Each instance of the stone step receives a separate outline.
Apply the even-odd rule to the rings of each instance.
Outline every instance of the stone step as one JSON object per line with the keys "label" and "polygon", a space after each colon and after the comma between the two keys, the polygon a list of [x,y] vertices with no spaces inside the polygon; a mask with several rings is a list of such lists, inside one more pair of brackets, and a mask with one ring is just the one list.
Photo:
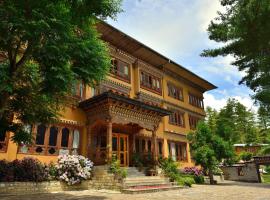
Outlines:
{"label": "stone step", "polygon": [[172,190],[178,190],[184,188],[183,186],[166,185],[157,185],[153,186],[141,186],[130,188],[123,189],[122,192],[128,194],[132,194],[147,193],[156,192]]}
{"label": "stone step", "polygon": [[123,184],[124,188],[127,188],[139,186],[150,186],[165,185],[173,185],[169,182],[164,181],[161,181],[157,182],[131,182],[125,183]]}

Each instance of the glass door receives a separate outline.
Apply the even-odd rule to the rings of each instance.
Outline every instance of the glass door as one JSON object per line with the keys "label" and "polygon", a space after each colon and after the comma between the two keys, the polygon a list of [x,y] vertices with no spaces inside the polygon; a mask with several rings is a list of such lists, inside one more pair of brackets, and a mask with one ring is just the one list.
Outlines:
{"label": "glass door", "polygon": [[129,163],[127,162],[129,161],[128,154],[128,135],[125,134],[113,133],[112,144],[112,152],[114,156],[115,154],[117,158],[120,162],[120,165],[123,167],[128,166]]}

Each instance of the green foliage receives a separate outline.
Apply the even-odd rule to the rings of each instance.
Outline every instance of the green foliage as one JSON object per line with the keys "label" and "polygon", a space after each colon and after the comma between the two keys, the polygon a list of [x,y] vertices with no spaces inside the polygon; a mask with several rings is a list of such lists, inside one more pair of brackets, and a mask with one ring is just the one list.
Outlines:
{"label": "green foliage", "polygon": [[195,184],[195,181],[193,177],[187,177],[189,176],[183,177],[179,176],[176,181],[177,181],[178,185],[182,185],[190,187],[193,185],[191,184]]}
{"label": "green foliage", "polygon": [[120,167],[120,162],[115,155],[113,155],[111,163],[110,162],[109,172],[113,173],[114,175],[122,179],[122,178],[126,178],[127,174],[127,170],[123,168]]}
{"label": "green foliage", "polygon": [[164,174],[168,177],[169,177],[170,181],[173,181],[177,182],[178,185],[183,185],[191,187],[195,182],[193,176],[191,175],[187,175],[181,174],[179,169],[177,167],[177,163],[170,158],[159,159],[160,166]]}
{"label": "green foliage", "polygon": [[196,184],[204,184],[205,180],[204,182],[204,176],[200,175],[201,176],[195,176],[194,174],[193,178]]}
{"label": "green foliage", "polygon": [[250,161],[252,159],[253,155],[252,153],[248,152],[241,152],[239,156],[240,160],[246,161]]}
{"label": "green foliage", "polygon": [[258,152],[258,155],[269,155],[270,153],[270,145],[268,145],[264,147]]}
{"label": "green foliage", "polygon": [[195,161],[196,165],[200,165],[202,166],[204,170],[208,171],[210,178],[210,180],[213,179],[213,172],[217,165],[223,160],[231,159],[234,155],[234,152],[232,147],[229,143],[225,141],[219,136],[213,133],[205,122],[200,122],[197,127],[196,131],[188,134],[188,138],[191,143],[191,150],[192,156]]}
{"label": "green foliage", "polygon": [[265,141],[267,134],[263,135],[261,132],[261,128],[258,124],[256,120],[255,113],[248,109],[242,104],[235,99],[228,99],[227,104],[218,112],[209,108],[206,109],[206,115],[207,113],[206,121],[209,127],[213,133],[218,135],[231,144],[239,143],[254,144]]}
{"label": "green foliage", "polygon": [[270,105],[270,58],[269,56],[270,50],[270,0],[221,0],[221,4],[226,8],[224,12],[218,12],[218,16],[210,24],[208,28],[209,35],[209,39],[220,43],[223,45],[214,49],[205,50],[202,55],[214,57],[219,56],[225,56],[230,55],[234,56],[235,60],[232,64],[238,67],[239,70],[246,72],[240,83],[244,83],[255,92],[254,98],[258,101],[265,105]]}
{"label": "green foliage", "polygon": [[[56,1],[48,0],[32,0],[24,1],[11,0],[0,2],[0,51],[5,57],[4,61],[0,63],[0,114],[1,134],[6,131],[11,131],[16,134],[25,134],[22,124],[47,123],[53,122],[59,117],[59,113],[68,102],[71,94],[73,85],[78,81],[82,81],[85,85],[92,85],[97,83],[104,79],[110,67],[109,51],[105,43],[101,41],[97,32],[95,26],[99,18],[105,19],[107,17],[115,18],[117,13],[121,11],[120,6],[122,0],[92,0],[76,1],[60,0]],[[29,137],[14,136],[14,141],[18,143],[29,139]],[[14,115],[16,115],[18,125],[14,124]]]}

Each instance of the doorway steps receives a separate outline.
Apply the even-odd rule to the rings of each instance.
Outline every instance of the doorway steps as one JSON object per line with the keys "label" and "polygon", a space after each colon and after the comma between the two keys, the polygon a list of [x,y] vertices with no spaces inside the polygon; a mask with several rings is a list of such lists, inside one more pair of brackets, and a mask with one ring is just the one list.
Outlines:
{"label": "doorway steps", "polygon": [[127,176],[123,181],[123,188],[122,192],[125,193],[131,194],[142,193],[147,193],[154,192],[171,190],[175,190],[183,188],[182,186],[178,186],[173,183],[170,182],[168,178],[163,177],[159,176],[145,176],[144,172],[140,172],[134,167],[128,167],[130,168],[126,168],[128,174]]}

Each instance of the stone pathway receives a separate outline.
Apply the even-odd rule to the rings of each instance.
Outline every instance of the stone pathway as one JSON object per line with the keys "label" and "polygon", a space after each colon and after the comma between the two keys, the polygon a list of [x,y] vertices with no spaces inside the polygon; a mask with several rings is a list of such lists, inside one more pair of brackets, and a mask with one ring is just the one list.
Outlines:
{"label": "stone pathway", "polygon": [[104,190],[73,191],[71,192],[56,193],[33,195],[7,196],[0,196],[0,200],[243,200],[270,200],[270,184],[247,183],[231,182],[227,181],[221,184],[213,186],[207,185],[195,185],[191,188],[187,189],[183,189],[171,191],[158,192],[154,193],[136,194],[131,195],[129,194],[121,194],[120,192]]}

